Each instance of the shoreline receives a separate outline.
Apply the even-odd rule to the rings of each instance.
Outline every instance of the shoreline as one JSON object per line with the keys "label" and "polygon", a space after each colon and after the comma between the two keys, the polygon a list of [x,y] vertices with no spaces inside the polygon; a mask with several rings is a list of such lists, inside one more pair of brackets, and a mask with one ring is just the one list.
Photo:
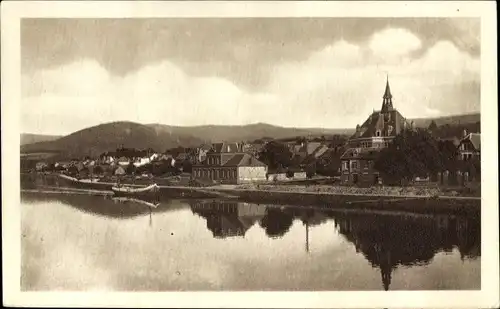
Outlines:
{"label": "shoreline", "polygon": [[[191,187],[185,186],[159,186],[161,198],[183,199],[210,198],[229,199],[258,204],[292,205],[306,207],[315,205],[333,209],[339,208],[393,211],[402,211],[416,213],[443,213],[466,214],[478,214],[481,210],[481,198],[477,197],[424,195],[382,194],[372,194],[348,192],[343,194],[336,192],[322,192],[300,191],[287,185],[287,190],[272,188],[261,185],[265,188],[253,189],[242,186]],[[75,186],[64,187],[57,185],[49,188],[56,190],[66,190],[68,195],[79,190],[78,194],[90,194],[94,191],[100,194],[112,194],[111,188],[115,183],[88,182],[90,183],[79,183]],[[36,188],[26,188],[33,192],[37,192]],[[40,187],[38,191],[44,191]]]}

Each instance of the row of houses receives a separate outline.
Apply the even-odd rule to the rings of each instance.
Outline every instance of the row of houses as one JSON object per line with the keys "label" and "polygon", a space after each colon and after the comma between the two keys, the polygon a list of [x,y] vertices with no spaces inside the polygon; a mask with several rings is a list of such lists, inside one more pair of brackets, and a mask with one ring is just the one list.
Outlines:
{"label": "row of houses", "polygon": [[[269,141],[256,141],[252,143],[236,142],[226,142],[200,145],[199,147],[187,148],[178,147],[162,153],[155,152],[151,149],[142,150],[128,149],[122,147],[113,152],[106,152],[96,159],[88,158],[82,161],[60,162],[55,166],[65,170],[71,166],[76,166],[78,170],[95,166],[105,166],[112,170],[118,167],[126,168],[132,165],[136,168],[147,166],[153,164],[161,164],[178,168],[183,171],[186,162],[190,167],[191,177],[195,179],[204,179],[217,182],[230,184],[261,181],[269,181],[306,178],[305,168],[312,165],[319,166],[328,166],[340,175],[341,183],[346,184],[377,184],[381,182],[380,174],[373,166],[382,149],[386,148],[401,131],[414,126],[412,122],[408,122],[393,105],[390,85],[387,79],[381,110],[372,112],[361,126],[357,126],[354,134],[343,144],[333,145],[327,141],[319,141],[303,139],[290,139],[282,142],[292,154],[292,165],[295,169],[291,175],[285,171],[270,171],[266,165],[258,159],[258,155]],[[461,160],[470,160],[480,156],[480,133],[465,133],[461,140],[455,140]],[[45,167],[46,163],[40,163],[36,168],[40,170]]]}

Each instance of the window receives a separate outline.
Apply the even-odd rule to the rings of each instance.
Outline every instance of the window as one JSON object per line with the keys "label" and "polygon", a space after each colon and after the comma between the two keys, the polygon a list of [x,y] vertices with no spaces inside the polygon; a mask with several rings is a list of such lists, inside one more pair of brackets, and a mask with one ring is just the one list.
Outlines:
{"label": "window", "polygon": [[343,161],[342,168],[345,172],[346,171],[348,170],[348,161]]}
{"label": "window", "polygon": [[357,162],[355,161],[353,161],[351,165],[352,169],[357,169]]}
{"label": "window", "polygon": [[391,125],[389,125],[388,128],[388,135],[390,135],[393,130],[393,126]]}
{"label": "window", "polygon": [[376,131],[376,136],[379,137],[381,136],[381,131],[379,130]]}

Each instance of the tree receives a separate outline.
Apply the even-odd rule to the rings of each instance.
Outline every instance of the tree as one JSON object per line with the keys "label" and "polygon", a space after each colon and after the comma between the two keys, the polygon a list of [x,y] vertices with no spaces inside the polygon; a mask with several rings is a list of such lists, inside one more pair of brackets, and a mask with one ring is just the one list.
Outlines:
{"label": "tree", "polygon": [[99,166],[95,166],[93,171],[95,175],[96,174],[103,174],[104,172],[103,168],[102,167],[98,165]]}
{"label": "tree", "polygon": [[126,169],[126,173],[129,175],[131,175],[135,174],[137,170],[136,166],[132,163],[129,163]]}
{"label": "tree", "polygon": [[184,160],[182,164],[182,168],[184,173],[191,173],[192,171],[192,163],[188,160]]}
{"label": "tree", "polygon": [[293,223],[293,219],[294,219],[293,215],[284,212],[279,209],[271,208],[267,208],[265,216],[260,220],[260,225],[265,231],[267,236],[271,238],[278,238],[284,236],[289,230]]}
{"label": "tree", "polygon": [[432,120],[428,128],[429,131],[434,132],[438,127],[434,120]]}
{"label": "tree", "polygon": [[381,151],[378,157],[375,161],[375,169],[379,171],[384,180],[388,183],[400,183],[403,181],[412,181],[416,176],[425,177],[441,170],[442,164],[437,141],[427,132],[421,129],[414,130],[405,130],[395,137],[392,143],[386,148]]}
{"label": "tree", "polygon": [[307,165],[306,168],[306,176],[307,178],[311,178],[315,175],[317,170],[316,163],[317,162],[313,162],[313,163]]}
{"label": "tree", "polygon": [[78,168],[74,165],[72,165],[68,167],[67,171],[68,175],[73,176],[77,175],[78,173]]}
{"label": "tree", "polygon": [[285,168],[289,166],[291,162],[292,154],[286,145],[275,141],[271,141],[266,144],[263,149],[258,156],[259,160],[263,162],[268,165],[269,169],[274,169]]}
{"label": "tree", "polygon": [[459,167],[458,160],[458,154],[457,147],[450,141],[438,141],[438,147],[440,158],[441,168],[443,171],[446,170],[452,172],[456,171]]}

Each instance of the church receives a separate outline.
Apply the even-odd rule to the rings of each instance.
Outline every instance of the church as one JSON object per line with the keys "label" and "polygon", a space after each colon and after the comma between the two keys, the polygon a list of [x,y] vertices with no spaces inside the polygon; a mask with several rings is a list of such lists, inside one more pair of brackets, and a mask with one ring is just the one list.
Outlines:
{"label": "church", "polygon": [[352,184],[369,185],[378,184],[380,180],[378,172],[374,168],[374,163],[380,150],[388,146],[391,141],[404,129],[413,125],[408,123],[398,110],[393,107],[392,96],[388,78],[387,78],[385,90],[383,97],[382,106],[380,111],[374,111],[361,126],[356,125],[356,131],[349,139],[347,143],[347,149],[341,157],[341,182],[344,184]]}

